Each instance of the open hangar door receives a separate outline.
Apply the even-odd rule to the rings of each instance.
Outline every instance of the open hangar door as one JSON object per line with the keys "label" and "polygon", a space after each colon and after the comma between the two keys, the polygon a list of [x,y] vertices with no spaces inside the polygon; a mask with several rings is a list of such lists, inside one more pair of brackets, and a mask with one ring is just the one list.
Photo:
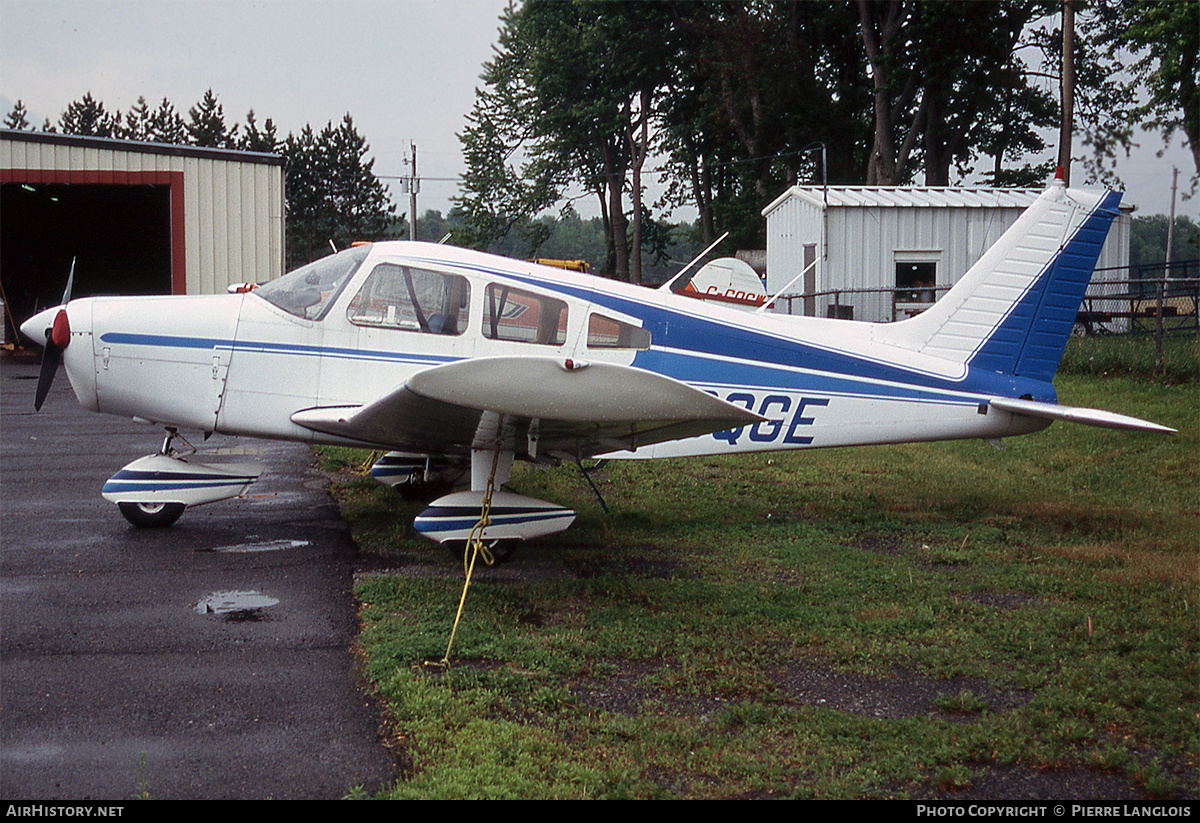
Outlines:
{"label": "open hangar door", "polygon": [[60,303],[73,258],[76,264],[72,296],[170,294],[172,290],[171,185],[7,182],[0,184],[0,280],[6,305],[4,342],[19,342],[13,327],[42,308]]}

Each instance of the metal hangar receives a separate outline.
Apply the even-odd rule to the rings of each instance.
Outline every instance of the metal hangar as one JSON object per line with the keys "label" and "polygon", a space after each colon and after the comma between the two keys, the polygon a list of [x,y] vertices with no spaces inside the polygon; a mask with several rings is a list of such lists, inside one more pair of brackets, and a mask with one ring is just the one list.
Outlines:
{"label": "metal hangar", "polygon": [[[796,314],[875,321],[894,321],[920,312],[957,281],[1041,193],[1043,189],[1002,189],[957,187],[793,186],[764,209],[767,240],[767,294],[793,295],[778,302],[778,310]],[[1114,221],[1096,268],[1107,269],[1106,278],[1126,277],[1129,260],[1131,206],[1122,206],[1121,215]]]}
{"label": "metal hangar", "polygon": [[71,264],[75,261],[73,296],[104,294],[196,294],[224,292],[231,283],[262,282],[282,275],[284,266],[284,159],[279,155],[16,130],[0,130],[0,282],[6,307],[6,339],[13,339],[12,324],[61,299]]}

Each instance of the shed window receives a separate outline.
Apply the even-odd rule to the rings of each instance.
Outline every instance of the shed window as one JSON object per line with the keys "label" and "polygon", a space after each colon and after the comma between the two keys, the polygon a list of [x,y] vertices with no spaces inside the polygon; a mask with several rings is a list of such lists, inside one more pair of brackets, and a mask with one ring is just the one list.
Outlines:
{"label": "shed window", "polygon": [[936,274],[936,262],[929,261],[917,262],[898,262],[896,264],[896,278],[897,300],[901,302],[934,302],[935,295],[934,289],[937,281]]}

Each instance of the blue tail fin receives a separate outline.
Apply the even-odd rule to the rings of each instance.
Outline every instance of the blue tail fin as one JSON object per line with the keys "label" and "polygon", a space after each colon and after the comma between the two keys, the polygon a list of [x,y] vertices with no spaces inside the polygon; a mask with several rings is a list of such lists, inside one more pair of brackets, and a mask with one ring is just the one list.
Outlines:
{"label": "blue tail fin", "polygon": [[1109,192],[1105,195],[1054,257],[1024,295],[969,361],[971,366],[1042,381],[1051,380],[1057,368],[1111,224],[1116,214],[1121,194]]}
{"label": "blue tail fin", "polygon": [[1067,189],[1058,181],[1036,200],[995,244],[941,300],[923,314],[895,326],[896,343],[975,368],[1047,382],[1053,377],[1112,221],[1117,214],[1120,193],[1096,194]]}

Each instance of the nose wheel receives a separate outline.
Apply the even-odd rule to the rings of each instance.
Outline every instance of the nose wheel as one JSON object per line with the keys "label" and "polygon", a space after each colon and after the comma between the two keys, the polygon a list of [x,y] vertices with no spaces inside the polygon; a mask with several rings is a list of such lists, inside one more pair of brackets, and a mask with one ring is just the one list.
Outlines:
{"label": "nose wheel", "polygon": [[[183,458],[194,453],[196,449],[173,428],[168,428],[160,452],[137,459],[125,466],[107,481],[101,491],[103,497],[118,506],[120,512],[130,523],[139,528],[159,528],[170,526],[180,518],[186,508],[240,496],[256,481],[261,471],[260,467],[248,464],[229,464],[214,465],[189,462]],[[185,445],[184,452],[172,447],[176,439]]]}

